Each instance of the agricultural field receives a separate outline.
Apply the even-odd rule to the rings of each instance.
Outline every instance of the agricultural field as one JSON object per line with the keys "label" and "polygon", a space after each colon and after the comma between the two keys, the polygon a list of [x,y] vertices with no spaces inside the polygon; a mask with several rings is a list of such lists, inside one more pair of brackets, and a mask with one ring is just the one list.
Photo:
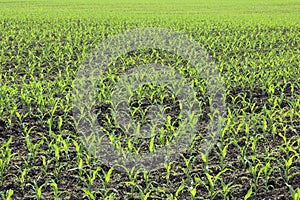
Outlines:
{"label": "agricultural field", "polygon": [[[44,0],[20,1],[0,0],[0,198],[5,200],[14,199],[144,199],[192,200],[201,199],[289,199],[300,200],[300,9],[300,0],[262,0],[258,1],[234,0],[152,0],[113,0],[109,1],[83,0]],[[147,129],[153,122],[158,124]]]}

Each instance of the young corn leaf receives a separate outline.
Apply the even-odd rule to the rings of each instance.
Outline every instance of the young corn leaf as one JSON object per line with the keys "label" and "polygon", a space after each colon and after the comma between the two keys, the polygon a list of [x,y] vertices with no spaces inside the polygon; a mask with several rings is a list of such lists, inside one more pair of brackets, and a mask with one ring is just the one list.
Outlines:
{"label": "young corn leaf", "polygon": [[176,191],[175,196],[178,197],[180,192],[185,188],[185,186],[183,182]]}
{"label": "young corn leaf", "polygon": [[114,168],[110,168],[108,172],[107,173],[106,175],[105,173],[105,180],[107,184],[110,180],[112,172],[113,172]]}
{"label": "young corn leaf", "polygon": [[244,198],[244,200],[247,200],[251,197],[252,193],[252,186],[248,191]]}

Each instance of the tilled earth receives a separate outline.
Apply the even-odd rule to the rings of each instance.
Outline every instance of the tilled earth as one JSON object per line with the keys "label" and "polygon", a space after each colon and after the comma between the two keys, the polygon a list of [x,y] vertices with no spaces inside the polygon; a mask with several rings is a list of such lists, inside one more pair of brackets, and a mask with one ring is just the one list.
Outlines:
{"label": "tilled earth", "polygon": [[[36,190],[41,187],[42,199],[53,199],[54,191],[51,182],[56,182],[59,193],[59,199],[88,199],[84,194],[84,189],[88,187],[88,181],[92,176],[96,169],[101,169],[97,174],[90,188],[94,193],[95,199],[101,199],[111,194],[115,194],[116,199],[140,199],[140,190],[148,192],[152,190],[151,199],[167,199],[168,194],[175,194],[183,182],[186,186],[178,194],[178,199],[191,199],[189,187],[197,187],[196,195],[197,199],[224,199],[225,191],[228,199],[243,199],[248,192],[252,189],[251,199],[292,199],[289,186],[295,189],[300,187],[299,137],[300,129],[300,115],[292,116],[286,113],[291,110],[299,114],[299,109],[292,106],[290,102],[295,99],[299,98],[299,90],[292,81],[300,81],[292,78],[288,82],[277,86],[272,96],[258,84],[253,88],[246,84],[242,87],[237,85],[227,87],[226,96],[226,103],[232,112],[229,125],[222,133],[208,155],[207,163],[203,161],[201,148],[205,143],[206,125],[209,120],[209,102],[206,95],[197,90],[197,99],[203,102],[203,112],[198,122],[195,139],[187,151],[178,156],[171,165],[170,169],[162,168],[151,171],[147,180],[142,172],[135,175],[122,171],[114,170],[107,186],[104,181],[104,175],[111,169],[90,153],[81,140],[81,136],[77,132],[71,108],[66,110],[62,103],[51,113],[54,108],[44,106],[44,110],[38,105],[32,103],[28,105],[21,99],[13,99],[17,106],[16,110],[23,118],[13,115],[11,119],[6,115],[0,116],[0,165],[1,174],[0,195],[11,189],[14,191],[12,199],[36,199]],[[110,112],[111,104],[98,102],[94,108],[98,116],[97,121],[108,130],[120,135],[124,134],[118,127],[110,126],[106,127],[108,119],[112,118]],[[167,112],[176,128],[180,123],[178,117],[180,110],[177,100],[171,98],[171,94],[166,90],[165,100],[158,103],[168,108]],[[52,94],[52,98],[64,102],[69,98],[73,87],[67,84],[61,91]],[[8,75],[18,74],[14,82],[21,84],[21,78],[30,84],[31,78],[25,79],[22,70],[5,67],[3,71]],[[141,102],[135,95],[131,102],[131,109],[138,108],[144,110],[153,103],[146,98]],[[176,63],[161,50],[158,55],[158,62],[171,65]],[[54,82],[59,70],[44,74],[48,82]],[[136,146],[142,146],[142,150],[147,152],[149,148],[146,137]],[[210,180],[207,172],[212,178],[219,176],[213,187],[209,186]],[[223,146],[227,144],[227,152],[223,160],[221,158]],[[243,120],[249,125],[248,130],[239,124]],[[272,116],[268,118],[267,127],[263,123],[263,116]],[[275,98],[282,99],[273,110]],[[139,51],[138,56],[130,53],[124,58],[139,57]],[[139,121],[142,116],[135,114],[133,119]],[[224,52],[220,51],[214,58],[219,63],[218,56]],[[128,184],[133,176],[135,185]],[[136,59],[135,64],[140,64],[144,61]],[[9,108],[5,108],[3,113],[9,113]],[[153,50],[146,50],[148,54],[153,54]],[[201,183],[196,186],[195,182],[200,179]],[[119,59],[116,65],[123,65]],[[272,166],[264,170],[262,166]],[[289,160],[291,160],[290,166],[286,169]],[[222,75],[226,75],[227,71],[223,70]],[[163,63],[167,59],[172,60],[167,63]],[[192,160],[188,166],[186,160]],[[250,169],[258,170],[254,174]],[[51,130],[48,123],[52,123]],[[78,59],[75,55],[72,59]],[[60,147],[58,153],[56,147]],[[11,157],[9,163],[7,157]]]}

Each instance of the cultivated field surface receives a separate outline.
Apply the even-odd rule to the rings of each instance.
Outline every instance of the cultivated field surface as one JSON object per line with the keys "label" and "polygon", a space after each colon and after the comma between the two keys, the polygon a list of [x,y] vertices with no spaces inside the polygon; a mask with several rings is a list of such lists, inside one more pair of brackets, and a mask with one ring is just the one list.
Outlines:
{"label": "cultivated field surface", "polygon": [[[113,0],[109,1],[83,0],[44,0],[20,1],[0,0],[0,199],[109,199],[166,199],[170,200],[201,199],[273,199],[300,199],[300,0],[260,0],[255,1],[237,0]],[[150,158],[164,148],[168,150],[161,155],[173,154],[171,160],[144,160],[146,154]],[[134,155],[136,159],[129,163],[129,155]],[[185,142],[189,145],[178,150]],[[158,125],[148,129],[154,122]],[[182,137],[190,133],[188,138]]]}

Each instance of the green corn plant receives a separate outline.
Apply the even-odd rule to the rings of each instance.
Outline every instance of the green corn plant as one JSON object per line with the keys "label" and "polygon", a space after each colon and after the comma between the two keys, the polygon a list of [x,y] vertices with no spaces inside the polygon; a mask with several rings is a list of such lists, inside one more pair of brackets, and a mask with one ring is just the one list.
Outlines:
{"label": "green corn plant", "polygon": [[249,162],[249,170],[251,173],[253,177],[254,182],[254,186],[253,186],[255,190],[256,192],[257,190],[257,189],[259,178],[260,173],[259,172],[263,166],[263,165],[260,160],[256,157],[255,156],[251,156],[252,162]]}
{"label": "green corn plant", "polygon": [[207,173],[208,173],[209,170],[208,165],[208,153],[202,153],[201,156],[201,158],[204,163],[204,172]]}
{"label": "green corn plant", "polygon": [[264,137],[259,134],[255,135],[257,136],[251,137],[250,136],[251,145],[251,149],[253,152],[255,156],[257,152],[256,153],[257,147],[257,143],[259,139],[263,138]]}
{"label": "green corn plant", "polygon": [[219,192],[223,195],[223,199],[226,200],[231,197],[229,195],[232,189],[237,187],[242,188],[243,186],[239,184],[234,184],[233,182],[227,183],[229,184],[224,183],[224,182],[221,178],[222,191]]}
{"label": "green corn plant", "polygon": [[98,169],[92,170],[91,169],[89,174],[87,174],[87,180],[83,179],[84,183],[85,182],[87,186],[87,191],[91,191],[90,192],[92,191],[92,187],[94,183],[94,182],[96,179],[98,175],[98,173],[100,170],[100,168],[96,168]]}
{"label": "green corn plant", "polygon": [[[163,145],[167,144],[166,143],[166,137],[165,139],[166,135],[166,130],[164,128],[160,128],[159,135],[160,143]],[[152,130],[152,135],[154,135],[155,130],[156,126],[155,126],[152,128],[153,132]]]}
{"label": "green corn plant", "polygon": [[167,185],[170,185],[171,181],[170,183],[171,168],[173,163],[171,162],[167,163],[164,163],[164,166],[166,170],[166,175],[165,178],[166,176]]}
{"label": "green corn plant", "polygon": [[30,139],[29,135],[26,135],[25,138],[26,144],[29,152],[28,157],[28,163],[32,159],[34,164],[36,164],[37,158],[37,154],[40,149],[40,147],[44,144],[44,140],[43,138],[38,142],[34,144],[33,143]]}
{"label": "green corn plant", "polygon": [[84,194],[83,197],[84,198],[88,198],[90,200],[95,200],[96,198],[94,194],[94,192],[90,191],[87,189],[83,189]]}
{"label": "green corn plant", "polygon": [[15,114],[18,107],[16,103],[14,102],[10,108],[10,115],[8,119],[8,126],[11,126],[14,118],[15,115],[16,117],[16,114]]}
{"label": "green corn plant", "polygon": [[[221,192],[222,191],[215,191],[215,186],[217,181],[221,181],[222,183],[220,176],[227,171],[231,170],[228,168],[226,168],[221,171],[215,176],[211,176],[208,170],[203,170],[205,171],[204,173],[208,182],[208,184],[203,180],[202,179],[202,178],[197,175],[194,176],[194,179],[195,183],[199,185],[200,184],[204,186],[209,193],[210,199],[214,199],[214,198],[217,194]],[[201,159],[205,162],[206,162],[205,159],[207,159],[205,155],[206,154],[202,154],[203,158]]]}
{"label": "green corn plant", "polygon": [[10,137],[8,141],[3,144],[0,148],[0,182],[2,186],[5,176],[5,171],[9,169],[10,167],[10,163],[13,157],[13,154],[11,152],[10,145],[12,141],[12,137]]}
{"label": "green corn plant", "polygon": [[181,184],[177,189],[175,193],[175,197],[178,198],[180,192],[182,192],[186,186],[184,182],[181,183]]}
{"label": "green corn plant", "polygon": [[[135,186],[139,191],[139,195],[140,199],[147,200],[150,196],[153,190],[151,188],[150,192],[148,187],[145,188],[137,184],[134,184]],[[150,185],[152,185],[151,183]]]}
{"label": "green corn plant", "polygon": [[49,166],[53,158],[52,159],[48,159],[44,156],[42,156],[42,159],[43,171],[45,175],[47,174]]}
{"label": "green corn plant", "polygon": [[62,131],[63,119],[60,115],[58,121],[58,130],[61,131]]}
{"label": "green corn plant", "polygon": [[63,167],[64,169],[65,165],[56,165],[55,169],[54,170],[54,176],[56,181],[60,181],[61,179],[61,174],[63,170]]}
{"label": "green corn plant", "polygon": [[289,191],[291,195],[294,200],[299,200],[300,198],[300,188],[295,189],[290,185],[286,183],[287,187],[288,185]]}
{"label": "green corn plant", "polygon": [[14,190],[10,189],[7,191],[5,192],[7,193],[1,193],[1,196],[3,200],[12,200],[12,197],[14,193]]}
{"label": "green corn plant", "polygon": [[[238,140],[234,140],[232,141],[234,145],[238,148],[240,153],[239,158],[239,159],[242,163],[244,167],[245,170],[247,166],[247,163],[249,163],[249,161],[246,155],[246,152],[248,148],[249,142],[246,142],[246,145],[242,146],[239,145],[237,141]],[[247,140],[247,138],[245,137],[242,138]]]}
{"label": "green corn plant", "polygon": [[[261,175],[262,172],[264,174],[264,178],[263,178],[265,186],[265,189],[268,190],[269,190],[268,182],[273,171],[277,169],[277,167],[275,166],[271,166],[270,161],[270,160],[274,160],[276,159],[268,158],[269,159],[267,163],[266,164],[262,166],[257,175],[258,178],[258,180]],[[258,184],[257,182],[256,184]]]}
{"label": "green corn plant", "polygon": [[26,185],[31,186],[32,186],[33,190],[34,188],[35,194],[35,198],[38,200],[40,200],[42,196],[42,191],[43,187],[47,186],[48,182],[46,182],[43,184],[40,185],[40,187],[36,181],[33,181],[33,183],[29,183]]}
{"label": "green corn plant", "polygon": [[184,160],[185,166],[183,167],[180,166],[179,168],[182,170],[187,177],[188,183],[191,183],[192,180],[191,175],[192,165],[197,158],[198,157],[192,156],[189,158],[185,158],[183,154],[181,154],[181,156]]}
{"label": "green corn plant", "polygon": [[109,172],[105,172],[102,168],[102,172],[104,175],[104,179],[101,179],[105,190],[106,190],[108,184],[111,178],[111,175],[114,169],[115,168],[111,168],[107,171]]}
{"label": "green corn plant", "polygon": [[60,146],[56,145],[58,144],[54,144],[53,143],[52,148],[54,152],[55,157],[56,165],[59,165],[60,153]]}
{"label": "green corn plant", "polygon": [[115,199],[115,195],[114,194],[110,194],[110,195],[105,197],[104,200],[114,200]]}
{"label": "green corn plant", "polygon": [[244,198],[244,200],[248,200],[251,196],[253,192],[252,187],[250,187],[250,188],[247,192]]}
{"label": "green corn plant", "polygon": [[150,191],[145,194],[141,191],[140,192],[140,199],[147,200],[149,198],[152,191]]}
{"label": "green corn plant", "polygon": [[80,177],[81,175],[82,177],[83,171],[83,162],[82,158],[79,158],[78,167]]}
{"label": "green corn plant", "polygon": [[192,200],[196,200],[197,187],[201,184],[197,184],[194,186],[189,187],[189,190],[191,197]]}
{"label": "green corn plant", "polygon": [[23,119],[27,117],[29,114],[29,113],[22,114],[16,111],[15,113],[16,117],[17,115],[18,123],[23,125]]}
{"label": "green corn plant", "polygon": [[70,160],[69,154],[69,150],[70,140],[68,137],[66,140],[62,140],[62,144],[63,143],[62,147],[61,147],[63,152],[64,152],[65,155],[67,160]]}
{"label": "green corn plant", "polygon": [[26,177],[28,173],[28,169],[26,168],[22,169],[24,170],[20,170],[21,175],[19,179],[20,179],[21,187],[23,189],[23,191],[26,185],[25,182],[26,184],[25,179],[26,181]]}
{"label": "green corn plant", "polygon": [[126,171],[126,172],[128,176],[129,180],[130,181],[122,182],[123,183],[127,184],[125,185],[130,185],[131,187],[131,194],[133,194],[134,190],[134,189],[136,186],[136,180],[138,175],[141,171],[143,169],[137,169],[134,167],[130,168],[132,169],[130,170],[124,166],[120,165],[115,165],[122,168]]}
{"label": "green corn plant", "polygon": [[292,156],[288,159],[286,160],[284,160],[284,175],[287,183],[289,181],[290,177],[289,173],[290,171],[291,166],[293,163],[293,159],[298,158],[296,157],[300,157],[296,154]]}
{"label": "green corn plant", "polygon": [[75,147],[75,149],[77,153],[76,158],[76,159],[78,163],[82,154],[82,150],[81,146],[79,146],[78,142],[75,140],[73,140],[73,144]]}
{"label": "green corn plant", "polygon": [[84,153],[85,163],[85,164],[89,166],[93,165],[92,160],[93,162],[93,154],[92,156],[91,152],[86,152],[88,153]]}
{"label": "green corn plant", "polygon": [[134,147],[133,143],[132,142],[133,139],[128,139],[127,142],[127,147],[129,152],[133,152],[135,148]]}
{"label": "green corn plant", "polygon": [[51,116],[47,121],[48,129],[50,134],[54,135],[53,131],[52,130],[53,123],[53,119]]}
{"label": "green corn plant", "polygon": [[150,174],[151,173],[145,170],[143,174],[143,177],[145,181],[145,186],[146,184],[145,189],[147,190],[151,187],[153,186],[149,179]]}
{"label": "green corn plant", "polygon": [[224,147],[222,144],[218,145],[218,147],[221,152],[219,156],[220,160],[220,165],[223,170],[225,168],[225,164],[224,161],[227,154],[227,151],[228,147],[231,143],[231,141],[228,145],[227,143]]}
{"label": "green corn plant", "polygon": [[54,194],[54,199],[57,200],[59,199],[58,188],[57,184],[53,181],[50,183],[51,188],[52,187]]}
{"label": "green corn plant", "polygon": [[149,149],[150,153],[154,153],[155,149],[155,136],[151,137],[149,144]]}

